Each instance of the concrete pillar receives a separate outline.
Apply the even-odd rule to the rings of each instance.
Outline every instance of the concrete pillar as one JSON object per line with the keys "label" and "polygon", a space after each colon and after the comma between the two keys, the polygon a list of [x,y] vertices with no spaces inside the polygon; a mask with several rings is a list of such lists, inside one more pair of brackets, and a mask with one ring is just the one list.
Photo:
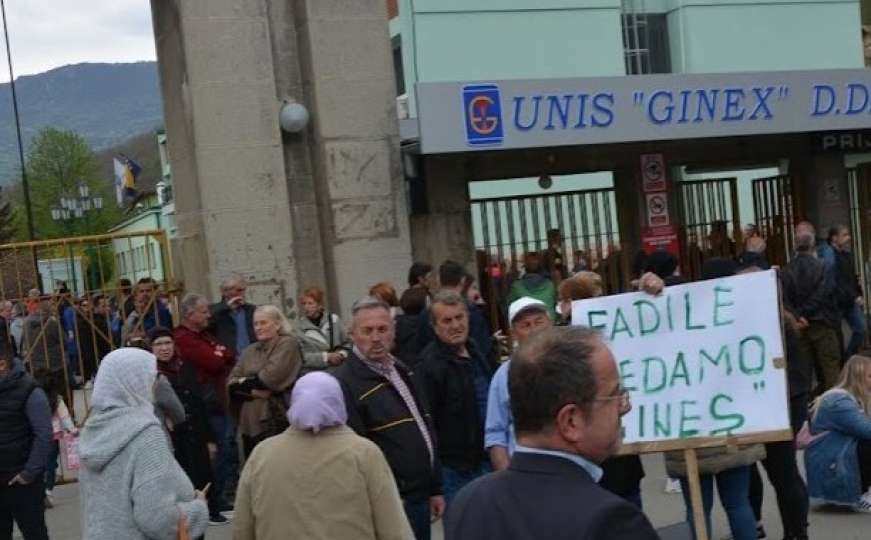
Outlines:
{"label": "concrete pillar", "polygon": [[436,267],[447,258],[463,264],[471,273],[476,274],[476,266],[467,182],[462,159],[451,156],[428,156],[423,159],[423,164],[428,210],[426,214],[411,216],[414,260],[431,263]]}
{"label": "concrete pillar", "polygon": [[848,181],[843,156],[836,154],[830,155],[816,155],[803,159],[798,159],[790,162],[790,173],[797,186],[802,203],[802,214],[798,217],[806,219],[816,225],[818,237],[824,237],[829,227],[838,223],[850,225],[850,207]]}
{"label": "concrete pillar", "polygon": [[403,180],[400,163],[398,124],[395,101],[395,81],[384,0],[298,0],[295,4],[300,46],[300,58],[307,101],[314,112],[311,144],[331,300],[343,313],[376,282],[387,281],[402,289],[411,261],[410,235]]}
{"label": "concrete pillar", "polygon": [[633,167],[633,163],[638,163],[639,159],[632,160],[628,159],[626,165],[613,171],[615,194],[617,205],[617,216],[621,241],[621,251],[631,258],[641,249],[641,229],[646,220],[640,187],[641,183],[641,175],[638,167]]}
{"label": "concrete pillar", "polygon": [[[393,98],[394,86],[384,1],[368,0],[349,2],[332,0],[162,0],[152,5],[170,154],[173,169],[179,239],[176,246],[176,266],[189,291],[217,293],[219,279],[235,271],[253,280],[253,301],[278,303],[293,312],[300,288],[311,285],[325,286],[332,308],[343,312],[376,281],[387,280],[400,285],[410,263],[410,243],[398,157],[398,129]],[[313,118],[306,134],[282,134],[277,118],[283,99],[294,99],[307,105]]]}
{"label": "concrete pillar", "polygon": [[152,4],[170,157],[173,169],[178,235],[176,268],[187,290],[217,296],[220,279],[234,271],[252,280],[253,301],[282,304],[296,283],[288,193],[277,115],[278,111],[269,27],[263,2],[226,0],[163,0]]}

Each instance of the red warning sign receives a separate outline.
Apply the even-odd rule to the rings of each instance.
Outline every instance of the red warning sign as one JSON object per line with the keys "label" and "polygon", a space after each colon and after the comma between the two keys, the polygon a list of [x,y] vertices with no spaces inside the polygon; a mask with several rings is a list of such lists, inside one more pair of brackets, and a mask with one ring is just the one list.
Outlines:
{"label": "red warning sign", "polygon": [[667,251],[679,259],[680,255],[679,241],[677,231],[677,227],[673,225],[658,227],[644,227],[641,232],[642,250],[649,255],[657,251]]}
{"label": "red warning sign", "polygon": [[666,176],[664,158],[662,154],[646,154],[641,156],[642,186],[644,193],[662,192],[666,190]]}
{"label": "red warning sign", "polygon": [[668,209],[667,192],[660,192],[658,193],[649,193],[646,195],[648,224],[651,227],[665,226],[670,224]]}

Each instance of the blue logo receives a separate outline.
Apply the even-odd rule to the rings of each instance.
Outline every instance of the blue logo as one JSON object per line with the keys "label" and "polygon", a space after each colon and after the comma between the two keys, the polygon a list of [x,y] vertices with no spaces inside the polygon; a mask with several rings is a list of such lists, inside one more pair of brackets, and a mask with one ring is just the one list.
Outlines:
{"label": "blue logo", "polygon": [[500,93],[498,86],[494,84],[478,84],[463,86],[463,101],[467,143],[474,146],[493,145],[502,144],[504,137]]}

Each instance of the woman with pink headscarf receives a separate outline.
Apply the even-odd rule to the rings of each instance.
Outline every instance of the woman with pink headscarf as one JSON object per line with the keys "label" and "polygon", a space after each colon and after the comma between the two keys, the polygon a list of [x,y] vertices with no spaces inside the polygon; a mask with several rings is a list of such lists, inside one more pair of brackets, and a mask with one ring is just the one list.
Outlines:
{"label": "woman with pink headscarf", "polygon": [[248,459],[240,477],[235,507],[234,540],[331,540],[345,538],[359,540],[413,540],[413,534],[404,512],[391,470],[378,447],[346,426],[347,411],[339,382],[326,372],[313,372],[299,379],[292,390],[290,407],[287,414],[290,426],[284,433],[261,442]]}

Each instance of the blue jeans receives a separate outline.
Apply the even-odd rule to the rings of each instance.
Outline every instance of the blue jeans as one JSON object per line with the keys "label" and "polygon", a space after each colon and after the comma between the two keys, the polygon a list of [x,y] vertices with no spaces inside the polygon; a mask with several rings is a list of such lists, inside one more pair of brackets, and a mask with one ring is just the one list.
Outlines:
{"label": "blue jeans", "polygon": [[215,501],[222,506],[226,504],[225,493],[227,487],[238,466],[238,447],[235,440],[235,427],[231,417],[223,415],[210,415],[209,420],[209,425],[215,439],[217,447],[217,454],[214,466],[214,485],[210,488],[215,495]]}
{"label": "blue jeans", "polygon": [[431,536],[431,530],[430,507],[428,498],[421,501],[415,501],[403,500],[403,507],[414,534],[416,540],[430,540]]}
{"label": "blue jeans", "polygon": [[848,358],[858,352],[864,343],[867,332],[867,325],[864,308],[855,304],[845,318],[851,330],[851,337],[846,348],[846,357]]}
{"label": "blue jeans", "polygon": [[[748,466],[743,466],[721,472],[714,475],[704,474],[700,476],[703,505],[707,531],[709,538],[712,530],[711,521],[711,513],[713,502],[713,483],[716,478],[717,489],[721,502],[726,512],[734,540],[753,540],[757,539],[756,523],[751,506],[749,497],[750,479],[750,470]],[[688,482],[686,478],[681,478],[680,481],[684,500],[687,511],[687,521],[691,526],[695,538],[695,527],[690,499],[690,491]]]}
{"label": "blue jeans", "polygon": [[492,470],[488,462],[487,466],[483,465],[477,470],[463,471],[442,466],[443,489],[446,503],[448,506],[452,500],[460,490],[473,480]]}

